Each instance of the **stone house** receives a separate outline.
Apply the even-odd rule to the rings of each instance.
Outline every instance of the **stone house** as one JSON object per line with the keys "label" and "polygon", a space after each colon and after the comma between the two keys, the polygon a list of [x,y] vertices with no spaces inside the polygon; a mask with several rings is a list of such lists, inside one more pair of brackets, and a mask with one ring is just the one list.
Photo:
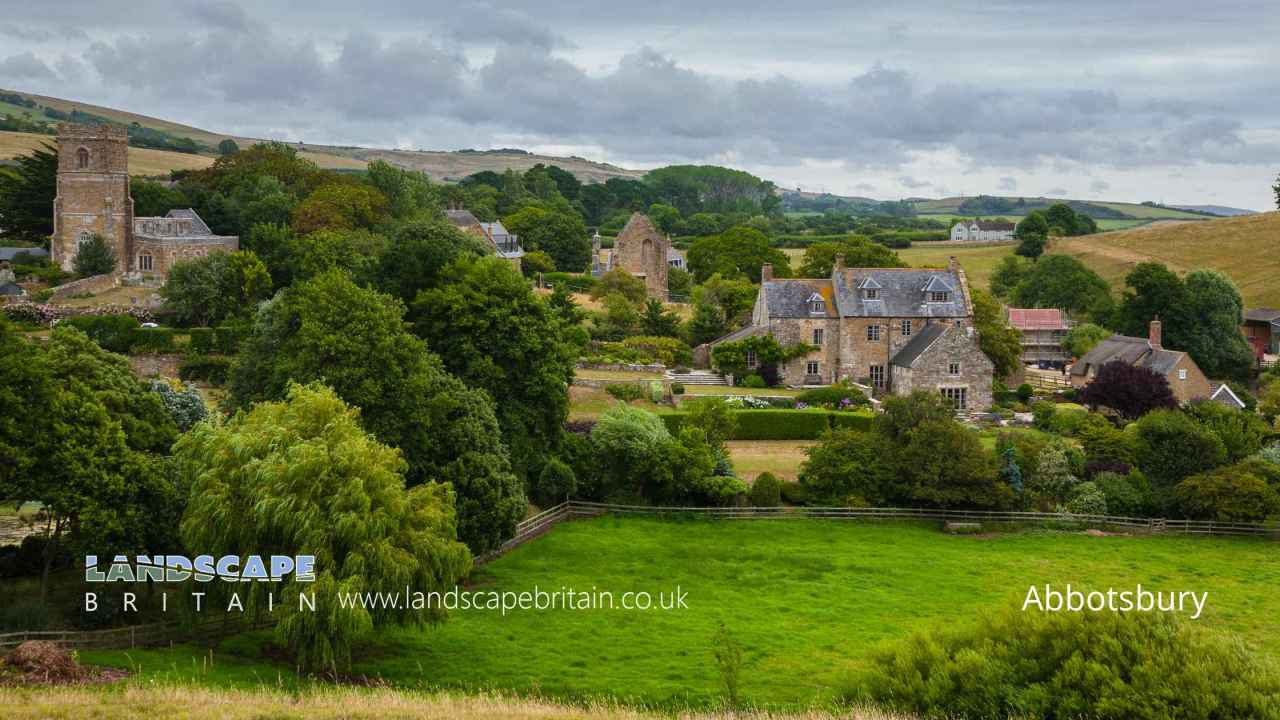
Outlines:
{"label": "stone house", "polygon": [[839,257],[829,279],[773,279],[771,265],[762,267],[762,281],[749,326],[715,341],[712,346],[754,335],[771,335],[783,345],[809,344],[816,349],[777,368],[782,382],[790,386],[823,385],[847,380],[869,385],[881,392],[904,394],[920,388],[938,390],[963,409],[984,409],[990,407],[993,365],[980,350],[972,323],[972,307],[965,275],[953,259],[948,269],[846,268]]}
{"label": "stone house", "polygon": [[1275,355],[1280,354],[1280,310],[1268,308],[1255,308],[1245,312],[1242,330],[1257,360],[1263,360],[1265,355]]}
{"label": "stone house", "polygon": [[601,261],[600,238],[598,232],[593,239],[591,274],[597,277],[616,268],[621,268],[636,277],[645,281],[647,296],[666,302],[668,298],[667,282],[671,250],[669,238],[661,233],[645,215],[637,212],[633,214],[617,237],[606,261]]}
{"label": "stone house", "polygon": [[1150,322],[1148,339],[1119,335],[1114,335],[1101,342],[1071,366],[1070,376],[1073,387],[1082,388],[1094,378],[1100,368],[1108,362],[1117,361],[1149,369],[1165,377],[1176,398],[1181,404],[1192,400],[1210,398],[1216,388],[1206,377],[1186,352],[1164,349],[1161,343],[1161,322],[1157,319]]}
{"label": "stone house", "polygon": [[952,241],[1005,241],[1014,239],[1015,224],[1007,221],[986,221],[978,219],[969,221],[958,221],[952,226],[950,236]]}
{"label": "stone house", "polygon": [[1034,364],[1042,362],[1061,363],[1070,360],[1069,353],[1062,347],[1070,327],[1060,309],[1038,309],[1008,308],[1009,324],[1021,334],[1022,353],[1021,357],[1023,364]]}
{"label": "stone house", "polygon": [[134,206],[129,187],[127,130],[121,126],[107,124],[95,125],[62,123],[57,132],[58,160],[53,216],[54,231],[51,240],[51,260],[67,271],[72,270],[80,246],[96,235],[101,236],[116,255],[115,276],[163,281],[174,262],[203,256],[214,251],[234,252],[238,247],[238,237],[214,235],[193,209],[172,210],[163,217],[134,217]]}
{"label": "stone house", "polygon": [[491,244],[497,256],[506,260],[519,272],[522,267],[522,259],[524,254],[517,235],[511,233],[499,222],[481,222],[471,212],[464,209],[450,209],[445,212],[447,221],[464,232],[484,238]]}

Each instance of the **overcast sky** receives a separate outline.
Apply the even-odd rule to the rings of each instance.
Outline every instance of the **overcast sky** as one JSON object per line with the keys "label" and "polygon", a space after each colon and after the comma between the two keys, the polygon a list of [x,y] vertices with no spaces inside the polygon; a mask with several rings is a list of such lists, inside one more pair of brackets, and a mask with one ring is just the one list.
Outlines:
{"label": "overcast sky", "polygon": [[788,187],[881,198],[991,193],[1219,204],[1270,210],[1272,183],[1280,167],[1280,4],[1274,0],[1125,2],[1121,0],[1022,1],[897,3],[657,0],[644,3],[562,0],[502,4],[415,0],[311,0],[305,3],[220,0],[135,0],[123,5],[99,0],[0,0],[0,86],[111,106],[228,133],[320,143],[430,149],[517,147],[644,168],[679,162],[709,162],[746,169]]}

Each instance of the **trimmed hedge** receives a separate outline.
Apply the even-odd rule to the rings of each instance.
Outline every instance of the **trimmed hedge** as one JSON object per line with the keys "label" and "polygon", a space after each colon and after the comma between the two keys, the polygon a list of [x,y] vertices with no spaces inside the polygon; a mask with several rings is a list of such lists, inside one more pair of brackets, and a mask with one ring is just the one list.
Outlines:
{"label": "trimmed hedge", "polygon": [[235,325],[223,325],[215,328],[214,341],[214,347],[220,354],[232,355],[237,352],[240,341],[247,333],[247,328]]}
{"label": "trimmed hedge", "polygon": [[589,275],[575,274],[560,272],[544,273],[542,278],[544,283],[552,287],[566,286],[571,292],[582,293],[589,293],[595,282],[594,278]]}
{"label": "trimmed hedge", "polygon": [[200,355],[206,355],[211,353],[214,349],[215,332],[213,328],[200,327],[202,328],[192,328],[189,332],[189,348],[190,352]]}
{"label": "trimmed hedge", "polygon": [[129,315],[89,315],[65,318],[62,322],[83,331],[94,342],[107,351],[123,354],[129,352],[135,339],[135,334],[140,328],[140,321]]}
{"label": "trimmed hedge", "polygon": [[[832,429],[870,430],[873,417],[866,414],[847,412],[830,412],[805,410],[753,409],[730,411],[737,422],[737,427],[730,439],[737,440],[816,440],[825,432]],[[677,412],[659,415],[672,435],[677,437],[687,413]]]}
{"label": "trimmed hedge", "polygon": [[158,327],[156,328],[138,328],[134,331],[130,351],[136,353],[162,353],[173,352],[175,348],[174,335],[174,330],[170,328]]}
{"label": "trimmed hedge", "polygon": [[204,356],[188,356],[181,361],[179,368],[179,377],[185,381],[203,381],[215,385],[225,384],[229,375],[232,359],[228,357],[202,355]]}

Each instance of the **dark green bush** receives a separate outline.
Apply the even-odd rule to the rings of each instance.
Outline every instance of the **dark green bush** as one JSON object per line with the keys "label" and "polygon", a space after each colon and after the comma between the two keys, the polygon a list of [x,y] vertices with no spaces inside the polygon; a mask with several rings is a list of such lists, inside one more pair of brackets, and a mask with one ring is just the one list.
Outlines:
{"label": "dark green bush", "polygon": [[0,610],[0,632],[41,631],[48,627],[50,613],[47,603],[43,603],[36,599],[32,599],[8,604]]}
{"label": "dark green bush", "polygon": [[240,341],[248,332],[248,328],[242,326],[229,324],[225,324],[216,328],[215,333],[214,344],[217,351],[222,354],[231,355],[237,352]]}
{"label": "dark green bush", "polygon": [[767,384],[763,378],[758,374],[753,373],[743,377],[739,383],[740,387],[758,389],[767,387]]}
{"label": "dark green bush", "polygon": [[1095,718],[1099,720],[1126,720],[1130,718],[1223,718],[1280,719],[1280,671],[1270,662],[1251,653],[1244,644],[1167,613],[1061,612],[1023,611],[1017,606],[984,614],[971,626],[918,634],[872,653],[871,668],[857,676],[843,694],[847,701],[870,703],[920,717],[1031,718]]}
{"label": "dark green bush", "polygon": [[[830,412],[806,410],[766,409],[733,410],[737,426],[730,440],[815,440],[823,433],[833,428],[866,430],[871,427],[872,417],[868,415],[843,412]],[[681,425],[687,413],[679,412],[660,415],[673,436],[679,435]]]}
{"label": "dark green bush", "polygon": [[683,395],[685,392],[685,386],[681,383],[676,382],[671,384],[671,391],[673,395]]}
{"label": "dark green bush", "polygon": [[645,388],[637,383],[617,383],[607,385],[605,389],[608,394],[617,399],[627,402],[640,399],[645,396]]}
{"label": "dark green bush", "polygon": [[193,328],[189,330],[189,341],[188,350],[194,354],[205,355],[212,353],[214,349],[215,332],[213,328]]}
{"label": "dark green bush", "polygon": [[1029,402],[1034,394],[1034,389],[1029,383],[1022,383],[1016,390],[1016,394],[1020,401],[1024,403]]}
{"label": "dark green bush", "polygon": [[781,505],[781,493],[782,483],[771,473],[765,472],[757,476],[751,485],[748,495],[749,504],[753,507],[776,507]]}
{"label": "dark green bush", "polygon": [[160,327],[156,328],[140,328],[134,331],[130,351],[136,353],[162,353],[171,352],[175,349],[174,334],[173,329]]}
{"label": "dark green bush", "polygon": [[858,388],[841,385],[833,385],[826,387],[810,389],[800,393],[796,400],[812,406],[819,406],[831,409],[846,409],[866,405],[868,400],[865,394]]}
{"label": "dark green bush", "polygon": [[186,381],[202,381],[215,385],[223,385],[227,380],[232,362],[231,358],[219,356],[188,356],[181,361],[179,368],[179,377]]}
{"label": "dark green bush", "polygon": [[806,489],[798,481],[789,481],[781,484],[780,491],[780,495],[782,500],[791,505],[805,505],[808,501],[808,494]]}
{"label": "dark green bush", "polygon": [[576,293],[589,293],[596,280],[589,275],[573,274],[561,272],[543,273],[543,282],[551,287],[565,287],[570,291]]}
{"label": "dark green bush", "polygon": [[120,354],[128,353],[135,339],[135,332],[140,329],[140,321],[129,315],[97,315],[65,318],[62,322],[80,330],[103,349]]}
{"label": "dark green bush", "polygon": [[575,473],[569,465],[557,458],[551,458],[543,467],[530,494],[531,498],[542,507],[547,508],[559,504],[575,495],[577,488],[577,483]]}

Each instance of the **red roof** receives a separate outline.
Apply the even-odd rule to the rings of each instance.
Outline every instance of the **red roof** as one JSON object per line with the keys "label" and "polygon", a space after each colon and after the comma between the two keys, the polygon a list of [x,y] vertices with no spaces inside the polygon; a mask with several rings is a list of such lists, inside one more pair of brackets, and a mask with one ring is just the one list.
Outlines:
{"label": "red roof", "polygon": [[1024,330],[1063,330],[1068,329],[1064,321],[1061,310],[1055,309],[1029,309],[1009,308],[1009,322],[1015,329]]}

